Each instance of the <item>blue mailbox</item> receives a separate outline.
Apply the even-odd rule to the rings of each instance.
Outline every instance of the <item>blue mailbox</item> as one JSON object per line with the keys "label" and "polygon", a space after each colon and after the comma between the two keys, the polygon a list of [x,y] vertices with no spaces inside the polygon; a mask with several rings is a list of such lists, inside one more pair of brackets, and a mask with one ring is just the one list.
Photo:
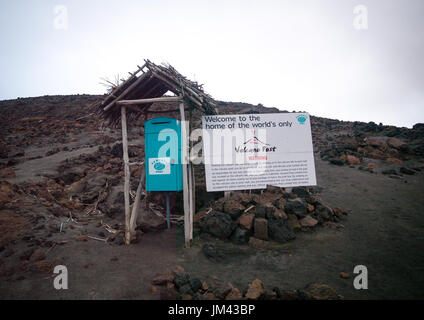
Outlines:
{"label": "blue mailbox", "polygon": [[175,119],[163,117],[148,120],[145,123],[145,153],[146,175],[146,191],[183,191],[183,186],[181,156],[181,122]]}

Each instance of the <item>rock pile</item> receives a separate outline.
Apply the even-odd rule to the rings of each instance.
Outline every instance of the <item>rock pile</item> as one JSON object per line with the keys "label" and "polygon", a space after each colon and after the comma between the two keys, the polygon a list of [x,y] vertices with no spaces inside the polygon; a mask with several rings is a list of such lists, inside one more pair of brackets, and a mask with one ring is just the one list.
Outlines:
{"label": "rock pile", "polygon": [[229,198],[221,198],[214,203],[209,211],[204,210],[197,213],[194,219],[197,232],[206,233],[220,239],[229,239],[237,244],[249,244],[260,247],[264,245],[263,241],[273,240],[282,243],[294,240],[298,231],[307,231],[319,225],[334,224],[339,223],[342,217],[348,213],[338,208],[332,208],[323,203],[318,198],[313,192],[315,188],[298,187],[290,189],[271,187],[261,193],[253,193],[233,192]]}
{"label": "rock pile", "polygon": [[344,298],[338,294],[330,287],[324,284],[310,284],[304,288],[299,290],[282,290],[275,286],[271,290],[267,290],[261,280],[257,279],[248,284],[246,288],[240,289],[229,283],[223,283],[217,279],[204,280],[202,281],[186,272],[182,267],[177,267],[176,269],[161,273],[155,275],[152,281],[152,292],[159,292],[161,300],[340,300]]}
{"label": "rock pile", "polygon": [[383,171],[388,168],[398,174],[404,174],[405,168],[411,174],[415,174],[423,169],[422,160],[424,153],[424,124],[416,124],[413,129],[399,128],[389,126],[377,125],[372,122],[368,124],[357,122],[352,123],[319,118],[315,118],[312,122],[313,137],[315,150],[319,152],[321,159],[329,161],[332,164],[341,166],[344,165],[354,166],[366,171],[375,172],[377,168],[384,168],[376,171]]}

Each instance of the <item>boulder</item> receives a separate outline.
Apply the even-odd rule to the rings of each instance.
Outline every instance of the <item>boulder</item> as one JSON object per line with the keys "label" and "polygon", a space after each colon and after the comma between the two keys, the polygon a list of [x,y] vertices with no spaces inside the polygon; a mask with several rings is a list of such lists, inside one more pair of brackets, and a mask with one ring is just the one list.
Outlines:
{"label": "boulder", "polygon": [[165,285],[169,283],[173,283],[175,278],[176,274],[173,270],[172,270],[165,272],[156,274],[152,280],[152,284],[155,285]]}
{"label": "boulder", "polygon": [[225,213],[229,214],[232,219],[235,220],[243,213],[246,208],[239,202],[234,200],[228,199],[230,200],[226,200],[223,205],[223,209]]}
{"label": "boulder", "polygon": [[163,211],[159,210],[159,208],[152,206],[149,202],[149,206],[146,208],[145,200],[140,203],[138,208],[139,212],[137,218],[137,228],[142,230],[144,232],[153,232],[165,229],[167,225],[166,219]]}
{"label": "boulder", "polygon": [[268,240],[268,220],[261,218],[256,218],[254,221],[254,236],[259,239],[264,240]]}
{"label": "boulder", "polygon": [[308,189],[307,191],[306,188],[302,187],[295,187],[292,189],[292,193],[296,194],[299,197],[304,197],[308,195],[309,195]]}
{"label": "boulder", "polygon": [[305,288],[304,292],[306,295],[308,299],[315,300],[339,300],[343,299],[343,297],[337,294],[332,288],[327,285],[323,284],[311,284]]}
{"label": "boulder", "polygon": [[193,291],[194,292],[198,292],[202,287],[202,282],[197,278],[192,277],[189,282],[190,284],[190,286]]}
{"label": "boulder", "polygon": [[290,214],[288,216],[287,225],[289,229],[294,231],[297,230],[301,229],[301,226],[298,219],[296,215]]}
{"label": "boulder", "polygon": [[274,204],[276,208],[284,210],[286,205],[287,200],[284,198],[282,197],[274,201]]}
{"label": "boulder", "polygon": [[300,225],[303,227],[313,227],[317,225],[318,223],[318,221],[310,216],[309,215],[299,221]]}
{"label": "boulder", "polygon": [[278,242],[282,242],[283,243],[295,239],[295,235],[293,231],[288,226],[287,222],[281,219],[271,219],[267,222],[269,223],[268,229],[270,238]]}
{"label": "boulder", "polygon": [[174,283],[176,288],[179,289],[183,286],[188,284],[190,287],[190,277],[188,273],[184,272],[179,272],[175,274],[175,276],[173,282]]}
{"label": "boulder", "polygon": [[253,221],[255,217],[256,216],[252,213],[245,213],[241,215],[238,220],[238,224],[247,230],[251,230],[252,229]]}
{"label": "boulder", "polygon": [[252,197],[253,199],[253,194],[251,194],[240,192],[234,192],[233,194],[232,192],[231,199],[235,201],[246,207],[252,202],[253,202]]}
{"label": "boulder", "polygon": [[413,170],[406,167],[402,167],[399,169],[400,173],[401,173],[409,175],[414,175],[416,172]]}
{"label": "boulder", "polygon": [[237,227],[234,232],[231,238],[234,243],[239,244],[244,244],[248,243],[250,234],[250,231],[247,230],[243,228]]}
{"label": "boulder", "polygon": [[388,138],[387,144],[391,147],[399,150],[408,145],[403,141],[399,139],[395,138],[390,138],[389,140]]}
{"label": "boulder", "polygon": [[225,300],[242,300],[243,296],[239,289],[234,287],[230,291],[225,298]]}
{"label": "boulder", "polygon": [[272,216],[276,208],[270,203],[268,202],[269,203],[262,204],[258,204],[255,209],[257,219],[258,218],[262,218],[264,219],[270,216]]}
{"label": "boulder", "polygon": [[256,279],[250,284],[247,292],[245,296],[247,299],[252,300],[256,300],[260,298],[265,292],[263,284],[259,279]]}
{"label": "boulder", "polygon": [[116,215],[123,214],[125,209],[124,208],[124,194],[123,189],[124,191],[123,185],[115,185],[117,186],[113,186],[108,190],[108,194],[105,200],[100,203],[99,202],[98,208],[99,208],[101,212],[106,213],[108,216],[113,218]]}
{"label": "boulder", "polygon": [[279,219],[287,220],[287,218],[288,218],[286,213],[282,210],[277,209],[269,219],[274,219],[272,218]]}
{"label": "boulder", "polygon": [[347,155],[346,158],[346,162],[350,165],[360,165],[361,163],[360,159],[352,155]]}
{"label": "boulder", "polygon": [[316,216],[317,216],[319,221],[326,221],[331,220],[334,214],[333,210],[329,207],[323,204],[318,204],[320,205],[317,205],[315,210]]}
{"label": "boulder", "polygon": [[83,194],[79,195],[79,196],[83,203],[91,203],[97,200],[101,191],[105,188],[107,180],[107,176],[105,174],[99,173],[93,173],[86,178],[85,187]]}
{"label": "boulder", "polygon": [[111,154],[116,158],[118,158],[122,159],[123,155],[123,144],[121,143],[118,143],[114,144],[111,150]]}
{"label": "boulder", "polygon": [[203,218],[200,224],[202,231],[208,233],[221,239],[225,239],[229,238],[235,229],[236,225],[232,220],[230,216],[224,213],[216,211],[213,211]]}
{"label": "boulder", "polygon": [[295,214],[297,217],[302,218],[306,216],[307,214],[307,204],[303,199],[299,198],[294,198],[296,199],[289,199],[286,204],[285,209],[287,213]]}

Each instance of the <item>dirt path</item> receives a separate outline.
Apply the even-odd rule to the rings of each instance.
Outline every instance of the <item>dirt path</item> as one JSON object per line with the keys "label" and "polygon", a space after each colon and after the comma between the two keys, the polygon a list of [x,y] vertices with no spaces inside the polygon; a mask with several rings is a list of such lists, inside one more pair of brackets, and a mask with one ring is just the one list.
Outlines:
{"label": "dirt path", "polygon": [[[283,289],[299,289],[312,282],[328,284],[347,299],[421,299],[424,292],[424,255],[422,248],[424,237],[424,183],[423,174],[409,177],[403,180],[396,180],[380,174],[374,174],[347,167],[339,167],[317,160],[317,177],[319,185],[323,187],[321,198],[334,206],[340,206],[353,212],[343,222],[346,228],[337,230],[327,229],[320,229],[313,233],[299,234],[298,239],[288,244],[277,246],[268,251],[240,250],[236,247],[228,251],[223,260],[218,262],[209,261],[200,250],[200,244],[191,251],[184,250],[178,256],[178,262],[191,272],[205,278],[216,277],[224,282],[230,282],[242,289],[255,278],[259,278],[270,288],[277,286]],[[355,265],[366,265],[369,273],[369,290],[358,291],[353,288],[353,278],[347,280],[341,279],[339,274],[343,271],[352,274]]]}

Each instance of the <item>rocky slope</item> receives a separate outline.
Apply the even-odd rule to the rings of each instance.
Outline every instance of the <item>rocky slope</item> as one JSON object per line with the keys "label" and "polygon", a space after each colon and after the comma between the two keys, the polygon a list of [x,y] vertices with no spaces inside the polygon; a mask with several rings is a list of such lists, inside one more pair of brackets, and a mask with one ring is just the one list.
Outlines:
{"label": "rocky slope", "polygon": [[[0,101],[0,210],[0,278],[3,283],[31,279],[33,273],[50,272],[53,265],[63,258],[50,254],[75,242],[81,244],[92,241],[114,245],[122,244],[123,216],[123,183],[122,150],[120,128],[102,127],[102,120],[95,115],[91,105],[100,96],[77,95],[73,96],[51,96]],[[264,192],[233,193],[230,198],[222,198],[223,193],[205,193],[203,167],[196,166],[196,204],[195,231],[205,257],[220,260],[213,239],[222,239],[237,245],[249,245],[253,248],[266,249],[276,243],[284,243],[294,240],[298,233],[309,233],[317,228],[343,228],[341,222],[351,208],[347,207],[339,208],[322,200],[320,196],[320,188],[269,189]],[[349,169],[387,177],[393,180],[406,181],[409,176],[420,176],[424,166],[424,124],[418,124],[411,129],[356,122],[348,122],[312,117],[312,132],[316,158],[327,162],[333,166],[344,166]],[[139,241],[144,233],[164,229],[166,225],[163,215],[163,200],[160,194],[152,194],[141,206],[149,212],[139,220]],[[141,161],[144,157],[143,120],[130,124],[130,161]],[[219,102],[219,114],[279,112],[274,108],[238,103]],[[180,195],[176,199],[173,221],[178,224],[180,220],[178,215],[182,213]],[[141,173],[139,168],[131,167],[133,195],[137,187],[137,180]],[[194,127],[200,127],[200,114],[194,113]]]}

